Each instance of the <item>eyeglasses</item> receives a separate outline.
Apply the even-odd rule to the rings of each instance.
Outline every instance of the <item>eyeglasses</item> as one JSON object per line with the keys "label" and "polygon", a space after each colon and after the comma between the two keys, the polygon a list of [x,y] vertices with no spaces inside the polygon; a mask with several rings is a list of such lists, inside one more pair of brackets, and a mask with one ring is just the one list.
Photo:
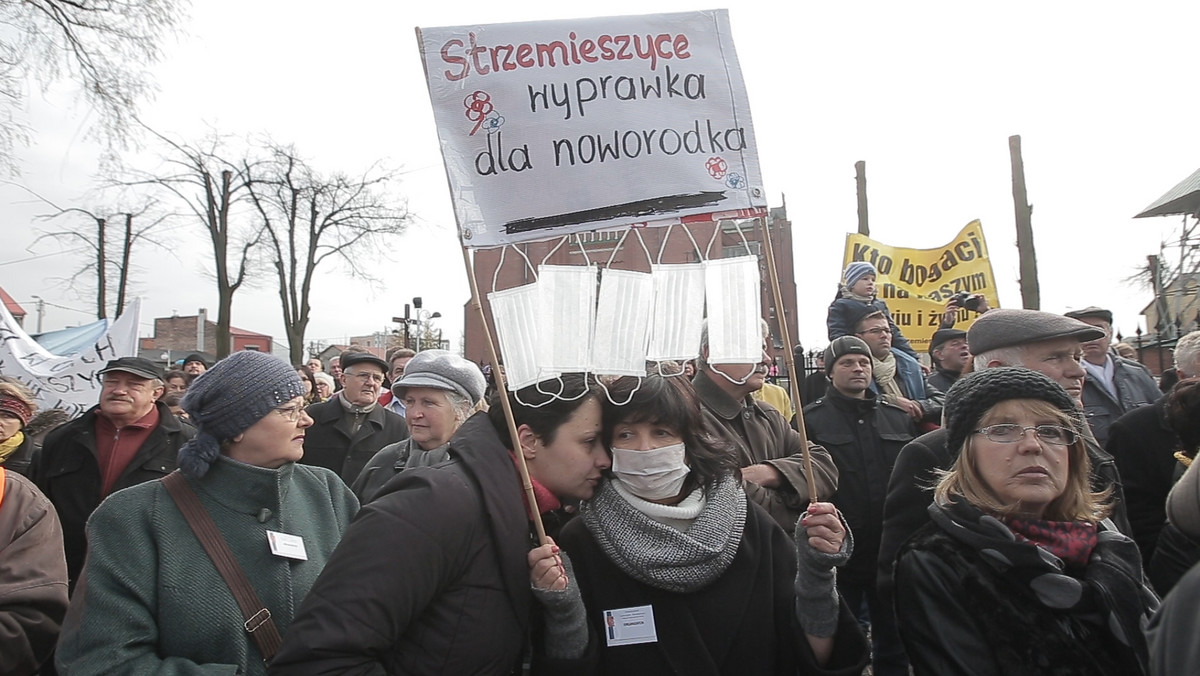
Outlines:
{"label": "eyeglasses", "polygon": [[303,404],[294,404],[292,405],[275,408],[274,411],[287,420],[294,423],[298,421],[305,412],[305,408]]}
{"label": "eyeglasses", "polygon": [[860,332],[856,335],[870,334],[876,336],[886,334],[891,335],[892,333],[891,328],[881,327]]}
{"label": "eyeglasses", "polygon": [[352,373],[348,372],[344,372],[344,375],[358,378],[366,382],[371,382],[382,383],[384,380],[384,375],[380,373],[366,372],[356,372]]}
{"label": "eyeglasses", "polygon": [[1074,430],[1056,425],[1023,426],[1011,423],[1006,423],[988,426],[974,431],[974,433],[982,434],[991,441],[999,443],[1015,443],[1023,439],[1026,431],[1033,430],[1038,440],[1052,445],[1065,446],[1074,444],[1078,440],[1078,435]]}

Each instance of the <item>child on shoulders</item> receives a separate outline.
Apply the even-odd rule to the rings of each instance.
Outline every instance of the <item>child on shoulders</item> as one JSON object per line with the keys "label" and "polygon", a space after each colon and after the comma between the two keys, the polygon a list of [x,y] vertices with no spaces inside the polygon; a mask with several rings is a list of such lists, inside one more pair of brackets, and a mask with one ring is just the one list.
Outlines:
{"label": "child on shoulders", "polygon": [[831,341],[841,336],[853,334],[857,317],[863,316],[862,311],[865,305],[882,312],[887,319],[892,335],[892,346],[911,356],[919,361],[919,357],[908,340],[900,331],[893,320],[885,302],[876,298],[876,269],[871,263],[863,261],[854,261],[846,267],[843,277],[843,283],[839,288],[839,296],[830,304],[827,319],[828,337]]}

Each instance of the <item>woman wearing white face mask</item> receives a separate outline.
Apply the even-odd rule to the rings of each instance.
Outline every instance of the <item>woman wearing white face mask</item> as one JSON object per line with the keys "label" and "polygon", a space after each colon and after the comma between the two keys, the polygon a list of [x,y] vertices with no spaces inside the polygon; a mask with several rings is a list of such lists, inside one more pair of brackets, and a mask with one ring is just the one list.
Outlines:
{"label": "woman wearing white face mask", "polygon": [[643,379],[623,378],[608,386],[611,400],[629,402],[621,407],[605,402],[604,435],[613,452],[612,475],[580,509],[580,517],[565,526],[560,536],[561,551],[549,544],[530,552],[531,580],[546,616],[535,641],[536,673],[662,674],[804,674],[863,669],[867,652],[863,635],[835,591],[833,567],[848,560],[853,541],[831,503],[813,503],[799,523],[796,543],[756,504],[747,500],[737,475],[736,454],[706,428],[691,383],[680,377],[649,376]]}

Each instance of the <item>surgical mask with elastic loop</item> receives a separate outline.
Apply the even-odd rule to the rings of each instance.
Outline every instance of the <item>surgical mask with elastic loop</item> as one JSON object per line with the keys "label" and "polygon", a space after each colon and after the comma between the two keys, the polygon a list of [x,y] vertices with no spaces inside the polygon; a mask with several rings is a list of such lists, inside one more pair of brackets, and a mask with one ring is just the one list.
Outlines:
{"label": "surgical mask with elastic loop", "polygon": [[761,322],[760,280],[757,256],[709,260],[705,263],[706,299],[708,322],[708,363],[710,369],[737,385],[744,384],[754,373],[753,369],[740,381],[713,367],[714,364],[758,364],[762,361],[763,341]]}
{"label": "surgical mask with elastic loop", "polygon": [[[492,290],[487,296],[496,330],[497,340],[504,366],[504,375],[508,391],[514,391],[541,381],[543,372],[538,359],[538,339],[541,319],[539,285],[537,281],[529,284],[500,291],[495,290],[500,269],[504,262],[506,246],[501,251],[500,259],[493,277]],[[526,257],[525,261],[532,275],[534,270]],[[513,247],[523,258],[525,254],[518,248]]]}
{"label": "surgical mask with elastic loop", "polygon": [[[673,225],[665,233],[658,257],[658,262],[650,266],[654,289],[650,340],[647,355],[648,360],[660,363],[658,373],[665,376],[682,375],[683,369],[673,373],[663,373],[660,362],[669,361],[685,362],[699,355],[705,305],[705,269],[703,263],[678,264],[662,264],[661,259]],[[703,256],[690,232],[684,225],[683,230],[692,242],[699,259]]]}
{"label": "surgical mask with elastic loop", "polygon": [[646,500],[662,500],[678,496],[690,471],[685,459],[685,444],[681,443],[650,450],[623,449],[614,447],[611,449],[613,457],[611,471],[616,481],[620,482],[630,493]]}
{"label": "surgical mask with elastic loop", "polygon": [[[596,314],[591,355],[591,371],[598,375],[639,377],[638,388],[646,372],[646,356],[653,296],[653,281],[651,275],[640,272],[611,268],[612,262],[629,234],[627,230],[614,248],[607,265],[602,274]],[[599,379],[600,386],[611,403],[619,407],[629,402],[613,402],[604,379]],[[650,255],[637,231],[633,230],[649,261]],[[629,398],[637,392],[636,386]]]}
{"label": "surgical mask with elastic loop", "polygon": [[[538,337],[538,361],[543,381],[558,378],[565,372],[587,372],[591,365],[590,349],[595,318],[597,285],[597,268],[588,261],[584,266],[547,265],[544,261],[538,268],[539,304],[541,315]],[[544,391],[538,390],[556,397],[562,394],[562,386],[557,393]],[[547,255],[546,260],[554,253],[557,247]]]}

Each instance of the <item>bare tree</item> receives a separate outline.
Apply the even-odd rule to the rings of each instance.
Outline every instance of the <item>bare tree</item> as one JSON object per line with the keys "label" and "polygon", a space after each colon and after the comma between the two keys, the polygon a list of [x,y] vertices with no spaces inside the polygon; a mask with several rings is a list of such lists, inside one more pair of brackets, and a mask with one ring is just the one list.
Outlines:
{"label": "bare tree", "polygon": [[388,186],[396,180],[396,175],[375,165],[360,175],[351,176],[342,173],[322,174],[298,154],[294,147],[266,141],[265,159],[258,164],[244,163],[242,169],[250,199],[260,219],[265,246],[262,251],[275,270],[292,363],[303,363],[305,334],[310,318],[310,295],[316,270],[330,262],[340,262],[352,276],[373,281],[370,271],[353,258],[356,252],[387,250],[386,239],[403,234],[410,217],[403,204],[388,197]]}
{"label": "bare tree", "polygon": [[216,340],[216,356],[221,359],[232,351],[230,333],[233,296],[249,278],[253,252],[263,240],[264,228],[260,225],[231,212],[246,198],[248,187],[245,170],[255,168],[256,162],[249,160],[229,160],[225,154],[225,140],[215,133],[200,143],[193,145],[173,140],[162,134],[151,132],[168,148],[163,169],[159,172],[131,171],[133,177],[121,182],[127,186],[153,186],[163,190],[190,213],[202,227],[212,247],[215,279],[218,293],[218,306]]}
{"label": "bare tree", "polygon": [[111,147],[124,146],[134,125],[138,103],[150,97],[154,88],[146,67],[162,58],[161,42],[186,16],[187,0],[0,0],[0,88],[0,165],[10,172],[15,171],[14,148],[27,137],[27,127],[16,115],[26,97],[26,84],[30,79],[45,88],[65,78],[78,81],[81,95],[98,117],[91,131]]}
{"label": "bare tree", "polygon": [[[87,209],[76,207],[62,207],[43,197],[37,196],[56,211],[40,217],[46,221],[59,221],[73,217],[84,217],[93,228],[85,229],[70,225],[63,229],[42,231],[30,248],[35,248],[41,241],[54,241],[65,247],[77,246],[89,254],[84,261],[65,281],[71,287],[90,287],[94,280],[96,296],[96,315],[99,320],[109,316],[107,296],[110,279],[115,277],[117,298],[112,315],[119,316],[125,305],[132,276],[134,247],[142,242],[161,247],[164,245],[153,235],[167,217],[156,212],[156,204],[150,199],[133,209],[115,207]],[[119,240],[115,241],[109,236],[109,221],[115,219],[124,224]],[[110,255],[115,247],[116,256]],[[135,227],[135,218],[140,225]]]}

